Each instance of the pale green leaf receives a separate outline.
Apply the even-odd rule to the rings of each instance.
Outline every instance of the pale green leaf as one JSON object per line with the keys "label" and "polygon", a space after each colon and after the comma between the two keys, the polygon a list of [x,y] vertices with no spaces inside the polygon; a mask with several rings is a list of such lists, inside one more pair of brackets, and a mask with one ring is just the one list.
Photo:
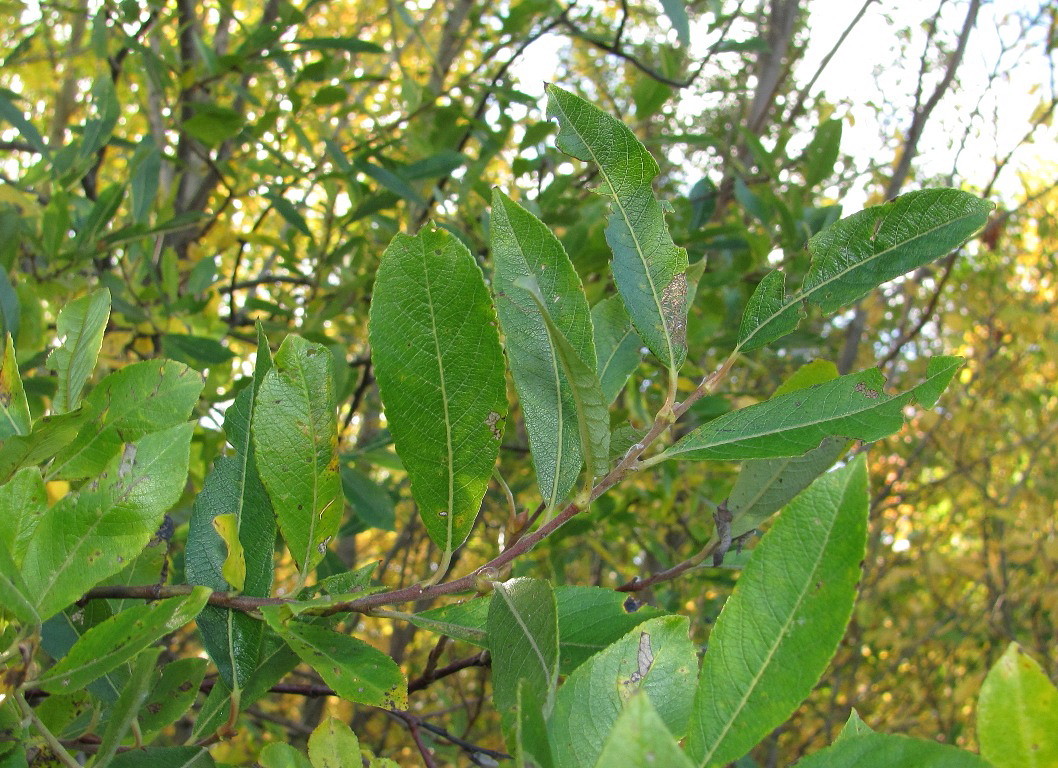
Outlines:
{"label": "pale green leaf", "polygon": [[25,467],[0,488],[0,541],[9,552],[15,565],[20,566],[24,558],[26,548],[48,506],[46,491],[38,467]]}
{"label": "pale green leaf", "polygon": [[328,717],[313,731],[308,740],[308,752],[313,768],[363,768],[359,743],[357,737],[345,723],[333,717]]}
{"label": "pale green leaf", "polygon": [[863,454],[845,468],[823,476],[790,504],[757,546],[715,624],[703,662],[687,742],[687,753],[698,766],[724,766],[744,755],[772,730],[783,723],[810,692],[826,668],[843,634],[851,614],[865,550],[868,503],[866,462]]}
{"label": "pale green leaf", "polygon": [[925,408],[932,407],[963,363],[963,358],[943,356],[930,359],[927,371],[927,379],[906,392],[893,396],[884,393],[885,378],[878,369],[870,369],[777,397],[762,403],[724,414],[696,429],[654,459],[675,458],[702,460],[737,460],[801,455],[819,446],[823,438],[835,436],[870,442],[897,432],[903,425],[905,407],[914,402]]}
{"label": "pale green leaf", "polygon": [[429,537],[448,554],[465,541],[476,517],[497,457],[507,405],[503,357],[496,328],[496,316],[480,269],[465,246],[448,232],[429,225],[416,236],[397,235],[382,255],[371,302],[369,329],[375,371],[389,427],[411,482],[412,492]]}
{"label": "pale green leaf", "polygon": [[650,184],[659,171],[657,163],[624,124],[580,98],[553,85],[548,85],[548,113],[559,121],[560,129],[556,142],[560,150],[581,160],[592,162],[598,167],[603,184],[602,190],[611,200],[611,213],[605,235],[614,255],[612,266],[615,282],[635,327],[646,346],[674,373],[686,357],[686,305],[688,256],[685,250],[674,245],[661,208]]}
{"label": "pale green leaf", "polygon": [[513,745],[512,731],[516,728],[519,692],[519,686],[524,684],[533,701],[541,706],[545,718],[551,709],[559,672],[559,638],[555,595],[549,583],[541,579],[519,578],[494,585],[486,626],[488,643],[492,651],[492,682],[495,707],[500,714],[504,732],[509,745]]}
{"label": "pale green leaf", "polygon": [[795,768],[990,768],[990,763],[975,754],[930,740],[913,739],[903,736],[878,733],[868,733],[852,738],[840,739],[831,746],[799,761]]}
{"label": "pale green leaf", "polygon": [[407,682],[400,669],[391,657],[353,636],[295,619],[283,620],[284,613],[280,607],[269,606],[261,609],[268,624],[306,664],[312,667],[339,696],[348,701],[389,709],[407,707]]}
{"label": "pale green leaf", "polygon": [[798,324],[804,302],[819,306],[824,313],[830,314],[860,299],[875,287],[944,256],[964,243],[985,224],[995,205],[962,191],[942,188],[910,192],[884,204],[871,207],[840,220],[811,238],[807,245],[813,261],[799,291],[786,297],[782,273],[773,272],[764,278],[748,303],[739,331],[738,350],[748,351],[765,345],[791,332]]}
{"label": "pale green leaf", "polygon": [[666,727],[675,739],[683,736],[690,713],[697,663],[695,650],[688,636],[688,618],[680,616],[665,616],[645,622],[577,668],[559,689],[549,723],[556,768],[578,768],[594,765],[626,702],[639,691],[645,692]]}
{"label": "pale green leaf", "polygon": [[328,542],[338,531],[344,507],[337,458],[337,423],[331,355],[324,345],[310,343],[295,335],[288,335],[276,354],[273,367],[265,374],[254,402],[252,430],[258,472],[271,500],[280,530],[301,573],[301,583],[324,556]]}
{"label": "pale green leaf", "polygon": [[597,303],[591,311],[595,334],[598,375],[604,396],[608,403],[612,403],[624,388],[630,376],[640,364],[643,343],[634,328],[620,297],[612,296]]}
{"label": "pale green leaf", "polygon": [[48,366],[56,372],[58,385],[51,407],[53,413],[61,413],[73,410],[79,405],[82,389],[94,370],[111,310],[111,298],[109,290],[104,287],[92,293],[69,302],[59,313],[56,325],[61,344],[53,350],[47,360]]}
{"label": "pale green leaf", "polygon": [[0,446],[0,482],[7,483],[19,469],[32,468],[38,471],[37,465],[49,460],[57,453],[68,446],[91,415],[82,407],[76,411],[55,416],[46,416],[36,421],[29,435],[9,436]]}
{"label": "pale green leaf", "polygon": [[180,628],[195,618],[205,604],[211,592],[207,587],[196,587],[190,595],[169,598],[153,603],[143,603],[116,614],[87,630],[63,658],[37,678],[35,686],[52,693],[64,693],[79,689],[131,659],[160,638]]}
{"label": "pale green leaf", "polygon": [[855,738],[875,732],[861,718],[855,708],[853,708],[848,719],[837,737],[836,742],[845,739]]}
{"label": "pale green leaf", "polygon": [[609,463],[609,405],[604,396],[594,366],[594,355],[587,361],[583,360],[552,318],[547,300],[541,292],[533,276],[516,279],[515,285],[525,290],[537,306],[555,351],[574,403],[579,436],[579,442],[590,476],[597,477],[607,474]]}
{"label": "pale green leaf", "polygon": [[160,671],[146,701],[139,718],[140,729],[145,741],[149,742],[154,735],[175,722],[186,713],[197,698],[208,662],[205,658],[190,657],[177,659],[165,665]]}
{"label": "pale green leaf", "polygon": [[0,441],[4,441],[14,435],[28,435],[31,429],[31,418],[27,400],[19,372],[11,334],[4,334],[4,348],[3,357],[0,361]]}
{"label": "pale green leaf", "polygon": [[977,716],[977,733],[981,754],[997,768],[1048,768],[1058,765],[1058,690],[1037,662],[1019,649],[1016,643],[1011,643],[987,675],[980,691]]}
{"label": "pale green leaf", "polygon": [[256,760],[263,768],[313,768],[307,757],[292,746],[284,742],[275,742],[264,746]]}
{"label": "pale green leaf", "polygon": [[40,616],[47,618],[76,600],[90,587],[120,570],[141,552],[161,523],[165,513],[182,494],[187,476],[192,425],[184,423],[128,443],[105,465],[101,480],[63,498],[43,514],[28,544],[23,563],[23,575],[27,585],[37,597]]}
{"label": "pale green leaf", "polygon": [[181,364],[165,360],[153,360],[129,365],[105,377],[85,398],[83,408],[89,415],[89,422],[82,426],[70,444],[59,451],[47,474],[47,480],[74,480],[97,475],[112,458],[122,450],[122,445],[136,440],[149,433],[163,430],[188,420],[203,388],[203,379],[199,373]]}
{"label": "pale green leaf", "polygon": [[533,277],[547,299],[551,319],[582,361],[595,360],[591,317],[580,279],[560,242],[539,219],[494,188],[490,224],[490,246],[495,267],[494,280],[497,314],[505,336],[505,347],[522,412],[541,495],[547,508],[552,510],[572,489],[583,463],[575,396],[540,309],[528,291],[517,281]]}
{"label": "pale green leaf", "polygon": [[686,756],[655,710],[649,697],[643,693],[636,693],[624,706],[603,746],[602,752],[595,764],[596,768],[610,768],[615,765],[630,768],[692,768],[693,764]]}
{"label": "pale green leaf", "polygon": [[9,616],[24,624],[32,626],[40,624],[40,618],[35,607],[35,601],[32,597],[22,578],[18,568],[11,556],[5,543],[0,541],[0,591],[3,595],[3,599],[0,603],[0,616]]}

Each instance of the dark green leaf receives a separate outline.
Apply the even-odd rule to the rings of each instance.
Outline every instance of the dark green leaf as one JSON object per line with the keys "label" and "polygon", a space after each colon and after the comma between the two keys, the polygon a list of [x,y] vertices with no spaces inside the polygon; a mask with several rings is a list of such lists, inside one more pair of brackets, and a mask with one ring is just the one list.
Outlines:
{"label": "dark green leaf", "polygon": [[141,652],[132,665],[132,672],[128,682],[113,706],[101,739],[99,750],[88,764],[105,768],[110,764],[127,733],[134,723],[141,708],[147,697],[150,682],[153,677],[152,673],[158,658],[162,651],[162,647],[153,647]]}
{"label": "dark green leaf", "polygon": [[51,406],[53,413],[62,413],[76,409],[80,402],[82,389],[94,370],[111,310],[111,297],[108,289],[102,288],[92,293],[69,302],[59,313],[57,321],[57,332],[62,344],[53,350],[48,358],[48,366],[57,372],[58,387]]}
{"label": "dark green leaf", "polygon": [[180,361],[197,370],[202,371],[208,368],[226,363],[234,357],[234,353],[215,339],[185,334],[166,333],[161,336],[163,354],[172,359]]}
{"label": "dark green leaf", "polygon": [[813,138],[805,150],[802,159],[806,187],[811,187],[826,179],[833,171],[838,157],[843,126],[841,120],[832,118],[824,121],[817,129]]}
{"label": "dark green leaf", "polygon": [[394,502],[388,491],[368,476],[349,466],[343,466],[340,471],[343,491],[346,499],[352,507],[358,519],[368,526],[388,531],[395,531],[395,513]]}
{"label": "dark green leaf", "polygon": [[110,762],[110,768],[213,768],[216,764],[206,747],[193,747],[150,747],[143,749],[134,749],[119,753]]}
{"label": "dark green leaf", "polygon": [[612,265],[615,282],[635,327],[644,342],[674,375],[686,356],[686,271],[688,264],[686,250],[675,246],[668,231],[661,206],[654,195],[651,183],[659,171],[658,165],[626,126],[575,95],[551,85],[547,89],[549,97],[549,114],[558,119],[560,126],[557,142],[559,149],[581,160],[594,162],[601,172],[604,193],[611,199],[611,213],[605,236],[614,254]]}
{"label": "dark green leaf", "polygon": [[619,296],[611,296],[598,303],[590,310],[594,327],[598,377],[607,403],[613,403],[641,361],[643,345]]}
{"label": "dark green leaf", "polygon": [[797,768],[990,768],[989,763],[972,753],[932,741],[913,739],[902,736],[877,733],[870,733],[853,738],[841,739],[831,746],[805,758],[797,763]]}
{"label": "dark green leaf", "polygon": [[529,680],[523,678],[519,681],[515,714],[516,719],[513,736],[513,749],[517,766],[527,768],[555,768],[544,712],[544,705],[534,693]]}
{"label": "dark green leaf", "polygon": [[682,46],[688,46],[690,43],[690,24],[685,5],[685,0],[661,0],[662,6],[673,28],[676,30],[679,41]]}
{"label": "dark green leaf", "polygon": [[929,361],[926,380],[905,393],[889,397],[882,391],[886,380],[878,369],[869,369],[722,415],[691,432],[655,459],[679,457],[700,460],[737,460],[801,455],[818,446],[824,438],[834,436],[871,442],[894,433],[902,427],[905,407],[914,402],[926,408],[932,407],[963,363],[960,357],[935,357]]}
{"label": "dark green leaf", "polygon": [[[541,221],[494,188],[490,224],[490,245],[495,266],[494,283],[497,314],[506,339],[506,350],[522,412],[541,496],[548,509],[554,509],[572,489],[583,464],[576,394],[548,328],[546,313],[581,361],[593,362],[596,355],[590,314],[580,279],[560,242]],[[547,295],[547,310],[542,309],[519,281],[534,278],[542,294]]]}
{"label": "dark green leaf", "polygon": [[555,596],[549,583],[541,579],[520,578],[501,583],[495,583],[486,624],[488,643],[492,651],[492,681],[495,707],[500,714],[508,745],[515,743],[512,732],[516,729],[519,693],[527,693],[541,706],[545,719],[551,710],[559,672],[559,639]]}
{"label": "dark green leaf", "polygon": [[429,536],[444,552],[450,553],[466,539],[475,519],[497,457],[507,405],[503,357],[498,338],[495,313],[480,269],[465,246],[448,232],[429,225],[416,237],[398,235],[384,252],[378,271],[371,304],[369,331],[374,364],[380,392],[397,451],[410,477],[412,492]]}
{"label": "dark green leaf", "polygon": [[21,307],[18,295],[8,276],[6,269],[0,268],[0,335],[7,333],[17,342],[19,336]]}
{"label": "dark green leaf", "polygon": [[36,150],[42,154],[48,155],[48,148],[39,132],[26,118],[23,112],[10,101],[4,94],[0,93],[0,119],[5,120],[17,129],[22,138]]}
{"label": "dark green leaf", "polygon": [[983,226],[994,207],[992,203],[954,189],[928,189],[905,194],[892,201],[866,209],[841,220],[814,236],[807,243],[813,261],[800,290],[789,297],[785,296],[782,277],[773,272],[766,277],[749,302],[739,332],[738,350],[748,351],[765,345],[791,332],[797,326],[804,302],[817,305],[828,314],[854,302],[882,283],[929,263],[957,248]]}
{"label": "dark green leaf", "polygon": [[314,37],[314,38],[294,40],[293,44],[305,50],[339,50],[354,53],[371,53],[376,54],[385,52],[381,46],[371,42],[351,37]]}
{"label": "dark green leaf", "polygon": [[161,669],[139,716],[139,726],[145,741],[149,742],[162,729],[169,726],[186,713],[198,696],[200,683],[202,682],[207,664],[207,660],[203,658],[192,657],[177,659],[167,664]]}
{"label": "dark green leaf", "polygon": [[788,717],[810,692],[824,671],[840,641],[850,617],[865,552],[868,499],[865,455],[861,454],[850,466],[823,476],[789,505],[754,551],[710,635],[709,647],[704,657],[687,742],[687,753],[698,766],[723,766],[742,756]]}

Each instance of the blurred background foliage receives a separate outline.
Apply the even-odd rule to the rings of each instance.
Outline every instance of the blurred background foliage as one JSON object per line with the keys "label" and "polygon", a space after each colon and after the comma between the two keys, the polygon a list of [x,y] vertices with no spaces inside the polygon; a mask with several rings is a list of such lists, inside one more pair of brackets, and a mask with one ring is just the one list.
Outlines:
{"label": "blurred background foliage", "polygon": [[[509,0],[207,1],[0,2],[0,323],[12,335],[35,417],[50,396],[45,362],[60,307],[95,287],[108,286],[114,301],[99,373],[145,358],[168,355],[208,373],[185,502],[176,508],[170,577],[181,581],[181,547],[192,496],[224,442],[218,425],[254,360],[254,322],[261,321],[275,347],[289,330],[330,346],[337,374],[347,521],[323,572],[381,560],[376,576],[392,587],[422,579],[439,557],[418,522],[399,461],[390,447],[369,361],[367,310],[377,259],[390,238],[432,219],[461,238],[487,267],[488,198],[496,185],[529,206],[561,236],[594,303],[607,287],[604,200],[593,193],[593,171],[558,154],[542,111],[544,78],[579,92],[627,121],[662,164],[659,195],[671,203],[670,226],[700,275],[690,320],[686,391],[728,353],[747,296],[768,268],[780,263],[796,282],[807,268],[806,238],[840,215],[922,185],[951,184],[991,198],[1001,207],[983,234],[951,258],[888,286],[828,324],[811,317],[799,332],[740,361],[726,390],[695,405],[687,428],[766,396],[800,365],[821,357],[847,371],[880,363],[893,386],[915,379],[930,353],[965,354],[969,363],[936,412],[917,416],[898,437],[872,447],[872,528],[862,594],[849,633],[827,676],[797,715],[754,754],[760,765],[781,765],[832,740],[854,706],[869,725],[974,747],[973,706],[983,675],[1012,639],[1034,654],[1053,678],[1058,669],[1056,632],[1058,345],[1054,50],[1056,9],[1054,2],[839,3],[822,0]],[[637,475],[520,562],[515,571],[563,583],[617,586],[697,552],[712,533],[712,513],[730,489],[736,467],[694,463]],[[476,744],[503,748],[487,701],[488,671],[476,665],[431,684],[434,671],[475,652],[404,625],[364,619],[363,636],[398,659],[413,681],[412,710]],[[326,711],[350,718],[363,743],[398,758],[407,735],[385,715],[319,699],[279,695],[250,709],[239,737],[216,756],[231,763],[253,758],[265,740],[303,740]],[[738,574],[728,567],[696,571],[644,595],[657,606],[692,614],[699,644]],[[509,418],[500,467],[523,509],[538,503],[523,431]],[[462,567],[487,560],[510,525],[505,497],[496,487],[461,558]],[[650,360],[619,400],[615,418],[645,427],[663,395]],[[470,753],[439,740],[441,762],[464,765]],[[174,657],[195,653],[195,637],[179,636],[169,646]]]}

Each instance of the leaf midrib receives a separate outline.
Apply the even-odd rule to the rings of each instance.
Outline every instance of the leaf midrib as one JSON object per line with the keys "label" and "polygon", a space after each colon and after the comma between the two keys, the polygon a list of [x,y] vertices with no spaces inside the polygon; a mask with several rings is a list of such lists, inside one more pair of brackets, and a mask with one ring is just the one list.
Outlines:
{"label": "leaf midrib", "polygon": [[791,308],[796,306],[800,302],[809,300],[812,295],[835,281],[843,278],[848,274],[886,255],[899,248],[931,235],[938,230],[958,223],[979,214],[970,213],[946,221],[925,231],[919,232],[913,237],[895,244],[893,246],[854,263],[825,280],[817,284],[807,291],[800,289],[774,312],[756,326],[750,334],[739,342],[735,349],[735,353],[746,346],[765,327]]}
{"label": "leaf midrib", "polygon": [[718,735],[713,741],[713,746],[697,764],[703,767],[722,744],[738,716],[744,708],[749,698],[756,689],[765,672],[770,666],[773,658],[782,642],[786,637],[795,617],[810,591],[809,586],[816,580],[815,576],[834,535],[837,521],[841,513],[841,508],[845,501],[849,486],[847,482],[837,503],[826,534],[826,541],[819,548],[808,577],[804,580],[802,589],[796,603],[789,612],[787,618],[768,651],[763,662],[726,722]]}
{"label": "leaf midrib", "polygon": [[502,585],[497,585],[496,592],[500,594],[509,608],[512,615],[528,641],[538,660],[550,688],[553,681],[553,674],[533,634],[524,622],[507,589]]}
{"label": "leaf midrib", "polygon": [[650,272],[648,263],[637,233],[633,227],[627,211],[606,169],[599,160],[597,155],[582,133],[575,128],[567,113],[556,98],[556,106],[566,120],[567,126],[576,134],[591,156],[592,161],[598,167],[600,174],[611,191],[613,200],[623,219],[635,245],[635,251],[641,262],[651,293],[651,297],[660,319],[665,341],[665,350],[668,357],[667,365],[670,369],[675,367],[675,355],[667,321],[657,293],[653,278]]}

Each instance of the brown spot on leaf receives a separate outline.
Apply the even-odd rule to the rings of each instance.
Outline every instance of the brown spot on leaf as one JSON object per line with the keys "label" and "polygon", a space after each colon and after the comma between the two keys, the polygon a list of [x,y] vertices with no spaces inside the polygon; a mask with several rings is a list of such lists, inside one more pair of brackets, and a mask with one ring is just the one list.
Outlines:
{"label": "brown spot on leaf", "polygon": [[673,348],[682,348],[686,343],[686,303],[688,286],[685,273],[679,273],[671,280],[662,293],[661,308],[665,324],[668,329]]}

